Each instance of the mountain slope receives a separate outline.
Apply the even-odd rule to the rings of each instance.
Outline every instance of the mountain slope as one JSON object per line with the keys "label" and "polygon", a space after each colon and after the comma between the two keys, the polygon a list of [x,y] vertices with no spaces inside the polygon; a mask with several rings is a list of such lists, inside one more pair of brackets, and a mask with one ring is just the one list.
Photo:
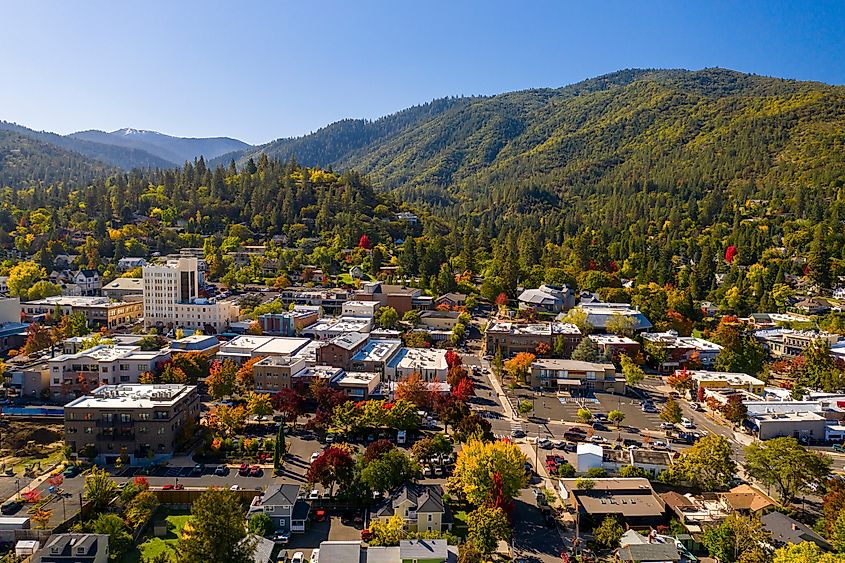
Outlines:
{"label": "mountain slope", "polygon": [[335,123],[303,138],[277,141],[256,149],[278,159],[294,157],[302,163],[361,169],[378,185],[400,189],[404,196],[439,205],[466,204],[469,208],[488,207],[495,203],[517,208],[553,200],[557,206],[572,186],[613,186],[652,185],[669,190],[684,183],[707,188],[743,181],[768,192],[782,186],[841,184],[845,161],[841,147],[845,139],[845,87],[754,76],[723,69],[696,70],[626,70],[557,89],[536,89],[485,97],[432,102],[431,110],[414,114],[412,119],[399,119],[403,112],[373,122],[347,121]]}
{"label": "mountain slope", "polygon": [[248,144],[236,139],[225,137],[203,138],[187,138],[175,137],[155,132],[126,128],[109,133],[96,130],[83,131],[71,134],[70,137],[83,140],[141,150],[169,162],[175,166],[181,166],[187,161],[191,161],[202,155],[206,160],[210,160],[221,155],[251,148]]}
{"label": "mountain slope", "polygon": [[170,162],[139,149],[95,142],[41,131],[37,131],[12,123],[0,121],[0,130],[11,131],[67,151],[72,151],[84,156],[122,169],[143,168],[164,168],[173,166]]}
{"label": "mountain slope", "polygon": [[40,181],[46,184],[63,183],[77,185],[87,185],[92,179],[113,171],[110,167],[87,158],[75,152],[65,150],[55,146],[12,131],[0,130],[0,187],[5,186],[23,187],[34,181]]}

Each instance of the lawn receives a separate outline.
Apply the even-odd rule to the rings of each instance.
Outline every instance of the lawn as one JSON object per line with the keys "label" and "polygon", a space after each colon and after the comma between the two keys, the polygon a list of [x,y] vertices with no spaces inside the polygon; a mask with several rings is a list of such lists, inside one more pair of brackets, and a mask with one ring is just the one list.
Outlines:
{"label": "lawn", "polygon": [[[138,563],[153,557],[158,554],[167,551],[174,553],[182,530],[185,525],[192,516],[185,514],[170,514],[165,519],[167,523],[167,535],[163,538],[145,536],[146,539],[133,550],[127,553],[122,559],[122,563]],[[152,527],[149,527],[149,533],[152,534]]]}

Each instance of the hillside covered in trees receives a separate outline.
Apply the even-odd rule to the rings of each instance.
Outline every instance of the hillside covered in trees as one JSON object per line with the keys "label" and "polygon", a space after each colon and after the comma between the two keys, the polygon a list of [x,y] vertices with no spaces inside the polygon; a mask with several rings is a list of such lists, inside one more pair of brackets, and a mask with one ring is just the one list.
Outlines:
{"label": "hillside covered in trees", "polygon": [[[55,166],[25,166],[21,156],[0,168],[2,210],[0,243],[47,258],[68,246],[66,232],[89,232],[88,247],[109,258],[126,254],[130,238],[158,251],[202,244],[206,234],[216,247],[283,238],[289,250],[277,261],[279,273],[292,274],[306,264],[317,265],[329,274],[343,272],[351,262],[349,252],[365,233],[379,253],[367,266],[375,274],[374,262],[398,266],[398,272],[433,290],[448,289],[454,276],[482,275],[482,293],[489,297],[545,282],[568,282],[589,290],[602,289],[612,299],[631,299],[630,291],[612,291],[630,278],[642,288],[672,286],[672,307],[692,317],[696,300],[710,299],[730,313],[783,307],[791,293],[790,276],[802,277],[822,288],[831,288],[845,272],[845,238],[842,233],[845,168],[845,88],[753,76],[715,69],[700,71],[623,71],[559,89],[530,90],[489,97],[443,99],[374,121],[341,121],[303,138],[275,141],[254,152],[229,154],[208,165],[202,158],[179,169],[118,173],[70,160],[66,153],[31,155],[32,162],[50,160]],[[407,206],[419,212],[423,224],[412,228],[395,218],[395,212]],[[32,213],[50,216],[45,232],[31,233]],[[62,176],[66,166],[81,172]]]}

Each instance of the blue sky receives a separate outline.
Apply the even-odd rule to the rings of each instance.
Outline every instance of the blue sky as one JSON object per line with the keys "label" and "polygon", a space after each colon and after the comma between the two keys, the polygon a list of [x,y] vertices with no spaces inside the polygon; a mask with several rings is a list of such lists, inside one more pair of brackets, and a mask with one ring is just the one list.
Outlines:
{"label": "blue sky", "polygon": [[751,73],[845,84],[845,2],[706,2],[679,0],[672,2],[546,2],[365,0],[288,2],[142,1],[0,1],[3,34],[0,52],[0,118],[34,128],[66,133],[83,129],[145,128],[181,136],[229,135],[253,143],[307,133],[344,116],[373,118],[442,96],[488,94],[534,87],[556,87],[623,68],[698,68],[720,66]]}

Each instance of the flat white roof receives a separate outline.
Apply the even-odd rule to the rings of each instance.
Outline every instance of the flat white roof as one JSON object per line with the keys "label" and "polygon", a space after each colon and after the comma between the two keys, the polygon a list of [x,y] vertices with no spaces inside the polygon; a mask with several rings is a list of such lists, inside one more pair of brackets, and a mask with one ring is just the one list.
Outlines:
{"label": "flat white roof", "polygon": [[392,354],[396,352],[401,345],[401,341],[392,339],[371,339],[368,343],[361,348],[352,358],[353,361],[366,361],[377,362],[384,361],[389,358]]}
{"label": "flat white roof", "polygon": [[311,332],[325,331],[338,332],[360,332],[370,326],[371,319],[358,317],[342,317],[334,319],[323,319],[306,329]]}
{"label": "flat white roof", "polygon": [[418,348],[409,348],[403,347],[399,351],[389,362],[390,367],[402,369],[415,369],[444,370],[448,369],[446,358],[446,350]]}
{"label": "flat white roof", "polygon": [[94,390],[88,395],[80,397],[67,404],[64,408],[126,408],[150,409],[158,406],[171,406],[192,392],[196,392],[196,386],[192,386],[177,384],[124,384],[120,385],[105,385]]}
{"label": "flat white roof", "polygon": [[380,374],[376,372],[344,372],[333,381],[334,384],[341,385],[367,385],[380,378]]}
{"label": "flat white roof", "polygon": [[43,299],[22,303],[22,305],[60,306],[81,307],[101,307],[116,306],[127,303],[113,300],[107,297],[97,296],[51,296]]}
{"label": "flat white roof", "polygon": [[242,335],[234,338],[221,346],[218,354],[223,355],[292,355],[312,341],[307,338],[249,335]]}
{"label": "flat white roof", "polygon": [[103,344],[72,354],[63,354],[47,360],[53,362],[59,362],[70,361],[80,359],[86,359],[99,362],[108,362],[121,359],[132,360],[151,360],[167,353],[160,351],[147,351],[141,350],[139,346],[104,345]]}
{"label": "flat white roof", "polygon": [[758,386],[763,386],[764,382],[754,377],[744,373],[732,372],[723,372],[704,370],[688,370],[688,372],[694,380],[703,381],[710,381],[723,382],[734,385],[748,384]]}
{"label": "flat white roof", "polygon": [[610,334],[594,334],[587,336],[594,342],[601,345],[620,344],[624,344],[628,345],[633,344],[638,344],[636,341],[628,337]]}

